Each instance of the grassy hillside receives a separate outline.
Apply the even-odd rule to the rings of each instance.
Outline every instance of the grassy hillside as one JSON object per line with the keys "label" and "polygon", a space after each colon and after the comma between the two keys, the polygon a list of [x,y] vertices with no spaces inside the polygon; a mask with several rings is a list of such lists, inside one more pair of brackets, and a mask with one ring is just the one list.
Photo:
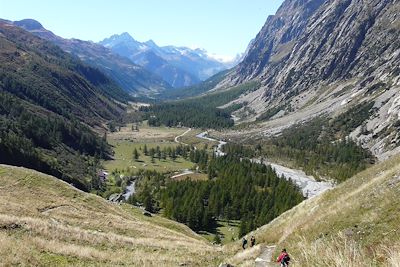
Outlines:
{"label": "grassy hillside", "polygon": [[[399,266],[400,258],[399,226],[400,222],[400,200],[398,196],[400,191],[400,157],[396,157],[372,167],[358,174],[340,185],[335,189],[327,192],[317,197],[305,201],[291,210],[283,214],[269,224],[262,227],[253,233],[262,245],[243,253],[239,253],[227,260],[237,266],[254,266],[254,260],[260,253],[266,245],[277,245],[274,257],[283,246],[288,249],[293,261],[293,266]],[[232,252],[239,251],[240,244],[230,246]]]}
{"label": "grassy hillside", "polygon": [[210,245],[188,228],[182,225],[158,216],[145,217],[140,210],[131,206],[111,204],[101,198],[91,194],[84,193],[53,177],[22,168],[0,165],[0,252],[1,264],[8,266],[16,265],[27,266],[123,266],[177,266],[182,263],[192,266],[217,266],[221,253],[219,249]]}

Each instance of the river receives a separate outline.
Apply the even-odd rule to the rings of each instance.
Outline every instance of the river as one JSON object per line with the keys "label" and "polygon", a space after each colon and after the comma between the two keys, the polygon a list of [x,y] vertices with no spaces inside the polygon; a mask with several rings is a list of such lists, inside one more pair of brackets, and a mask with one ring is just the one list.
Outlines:
{"label": "river", "polygon": [[123,197],[126,199],[124,200],[128,200],[130,196],[131,196],[136,193],[135,188],[136,180],[133,181],[127,186],[124,195],[123,193]]}
{"label": "river", "polygon": [[[303,171],[295,169],[291,169],[281,165],[270,162],[263,162],[263,163],[270,166],[274,169],[278,176],[283,177],[286,179],[290,179],[300,188],[302,192],[305,197],[310,198],[319,195],[325,191],[333,188],[334,184],[330,182],[324,181],[316,181],[314,177],[306,175]],[[222,151],[222,145],[228,144],[227,142],[208,137],[208,132],[203,132],[195,136],[205,140],[218,142],[218,145],[215,150],[215,156],[223,156],[227,154]],[[260,159],[252,159],[253,162],[261,163]]]}
{"label": "river", "polygon": [[216,156],[224,156],[227,154],[222,151],[222,147],[226,144],[227,144],[227,142],[219,140],[214,139],[207,136],[208,134],[208,132],[206,131],[201,133],[197,135],[196,136],[196,137],[202,139],[215,142],[219,142],[218,143],[217,147],[216,147],[214,152]]}

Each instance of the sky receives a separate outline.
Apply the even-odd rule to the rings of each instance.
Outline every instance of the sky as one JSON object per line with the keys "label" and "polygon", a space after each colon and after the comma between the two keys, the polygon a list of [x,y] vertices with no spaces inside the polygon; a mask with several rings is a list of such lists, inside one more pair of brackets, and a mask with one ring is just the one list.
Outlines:
{"label": "sky", "polygon": [[205,48],[209,53],[225,57],[233,57],[237,54],[244,52],[250,40],[254,38],[264,24],[268,16],[274,14],[284,0],[111,0],[0,0],[0,18],[11,20],[19,20],[27,18],[37,19],[47,29],[64,38],[75,38],[83,40],[99,41],[114,34],[128,32],[138,41],[154,40],[158,45],[164,45],[187,46],[193,48]]}

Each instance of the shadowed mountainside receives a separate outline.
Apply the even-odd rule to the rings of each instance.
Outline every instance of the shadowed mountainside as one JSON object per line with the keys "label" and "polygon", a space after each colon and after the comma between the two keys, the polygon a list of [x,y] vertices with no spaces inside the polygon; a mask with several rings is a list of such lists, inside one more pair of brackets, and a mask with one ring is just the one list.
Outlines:
{"label": "shadowed mountainside", "polygon": [[26,19],[24,20],[12,22],[13,24],[23,28],[32,33],[59,46],[65,51],[72,54],[91,66],[99,69],[118,84],[122,88],[131,95],[142,95],[146,96],[156,94],[170,88],[171,87],[158,76],[153,74],[126,58],[119,56],[103,46],[89,41],[84,41],[76,39],[65,39],[56,35],[42,26],[39,22],[31,19]]}

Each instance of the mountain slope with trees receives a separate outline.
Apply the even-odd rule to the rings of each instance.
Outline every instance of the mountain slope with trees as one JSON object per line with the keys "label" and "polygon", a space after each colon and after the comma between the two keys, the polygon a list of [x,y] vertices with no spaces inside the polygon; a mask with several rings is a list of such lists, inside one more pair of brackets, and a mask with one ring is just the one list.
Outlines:
{"label": "mountain slope with trees", "polygon": [[161,205],[164,209],[164,214],[168,217],[188,225],[193,230],[211,230],[216,218],[241,221],[239,237],[241,237],[250,231],[267,223],[285,211],[298,204],[304,199],[300,191],[292,182],[278,177],[271,167],[260,164],[252,163],[248,160],[233,156],[211,159],[207,170],[210,181],[180,181],[167,184],[166,189],[161,191]]}
{"label": "mountain slope with trees", "polygon": [[91,66],[100,70],[109,78],[114,80],[121,88],[131,95],[146,96],[157,94],[171,87],[158,76],[146,70],[140,66],[135,64],[127,58],[122,57],[101,45],[88,41],[84,41],[76,39],[65,39],[56,35],[42,26],[39,22],[31,19],[26,19],[21,21],[7,22],[18,26],[36,35],[57,45],[67,52],[79,58],[84,62]]}
{"label": "mountain slope with trees", "polygon": [[231,117],[232,107],[224,108],[221,107],[235,99],[241,95],[249,94],[258,89],[260,85],[256,82],[248,82],[250,83],[243,84],[226,91],[211,92],[201,96],[174,101],[166,102],[152,105],[148,107],[142,107],[141,110],[145,112],[151,126],[165,125],[170,127],[182,125],[187,127],[210,128],[219,129],[232,127],[235,123]]}
{"label": "mountain slope with trees", "polygon": [[99,137],[93,129],[102,129],[105,122],[119,118],[124,111],[122,103],[128,101],[130,97],[112,81],[99,71],[83,64],[78,60],[51,43],[35,36],[18,27],[5,23],[0,23],[0,61],[3,62],[0,67],[0,105],[1,135],[0,142],[1,154],[0,159],[2,163],[12,164],[30,167],[56,176],[85,190],[91,190],[93,180],[96,176],[96,170],[100,158],[108,157],[111,151],[105,140]]}

